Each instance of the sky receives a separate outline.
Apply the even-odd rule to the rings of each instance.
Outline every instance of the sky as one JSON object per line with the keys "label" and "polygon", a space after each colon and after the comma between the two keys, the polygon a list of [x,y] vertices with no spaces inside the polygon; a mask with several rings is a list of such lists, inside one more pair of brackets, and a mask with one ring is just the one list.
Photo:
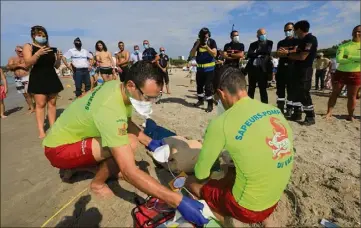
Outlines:
{"label": "sky", "polygon": [[218,47],[222,49],[225,44],[230,41],[229,35],[233,23],[240,34],[240,39],[247,51],[251,42],[256,41],[256,31],[260,28],[265,28],[269,39],[274,41],[274,51],[278,41],[284,38],[283,25],[288,22],[295,22],[301,20],[308,20],[311,25],[310,31],[318,38],[319,48],[326,48],[350,38],[353,27],[360,23],[360,1],[354,1],[108,1],[1,1],[1,65],[6,64],[9,57],[14,55],[15,46],[31,42],[30,28],[35,25],[42,25],[48,30],[50,46],[57,47],[64,52],[73,47],[73,40],[78,36],[82,41],[84,49],[94,51],[97,40],[103,40],[111,53],[118,51],[117,42],[123,41],[127,50],[132,51],[135,44],[141,46],[144,39],[148,39],[152,47],[159,51],[159,47],[164,46],[169,57],[187,56],[193,44],[197,38],[197,34],[202,27],[208,27]]}

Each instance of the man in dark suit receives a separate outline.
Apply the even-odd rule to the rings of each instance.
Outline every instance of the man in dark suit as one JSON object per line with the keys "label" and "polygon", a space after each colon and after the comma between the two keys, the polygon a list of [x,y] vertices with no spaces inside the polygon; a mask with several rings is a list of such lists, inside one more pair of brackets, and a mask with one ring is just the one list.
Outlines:
{"label": "man in dark suit", "polygon": [[260,91],[261,102],[268,103],[267,85],[268,79],[269,74],[272,74],[272,62],[270,57],[273,45],[273,41],[267,39],[266,29],[261,28],[257,31],[257,35],[258,41],[251,43],[247,54],[248,62],[246,69],[249,77],[249,81],[248,96],[253,99],[257,83]]}

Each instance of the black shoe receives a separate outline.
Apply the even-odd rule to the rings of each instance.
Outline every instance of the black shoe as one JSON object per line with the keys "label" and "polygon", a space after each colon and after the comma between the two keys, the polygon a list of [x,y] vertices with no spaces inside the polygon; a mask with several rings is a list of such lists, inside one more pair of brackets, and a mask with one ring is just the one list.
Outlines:
{"label": "black shoe", "polygon": [[286,108],[286,110],[284,114],[285,117],[287,118],[291,118],[292,114],[292,109],[288,108]]}
{"label": "black shoe", "polygon": [[313,117],[307,117],[306,115],[304,122],[300,123],[305,126],[310,126],[315,124],[315,118]]}
{"label": "black shoe", "polygon": [[298,121],[302,120],[302,113],[300,112],[295,112],[291,115],[290,120],[294,121]]}
{"label": "black shoe", "polygon": [[211,101],[208,101],[208,105],[205,111],[208,113],[208,112],[212,112],[213,110],[213,100],[209,100]]}
{"label": "black shoe", "polygon": [[204,105],[204,101],[200,100],[195,104],[194,105],[195,107],[199,107],[203,105]]}

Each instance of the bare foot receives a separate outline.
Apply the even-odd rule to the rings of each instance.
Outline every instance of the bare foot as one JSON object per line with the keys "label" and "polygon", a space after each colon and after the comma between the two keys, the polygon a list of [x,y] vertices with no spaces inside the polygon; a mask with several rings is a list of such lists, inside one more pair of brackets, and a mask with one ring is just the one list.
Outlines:
{"label": "bare foot", "polygon": [[40,133],[38,138],[41,139],[42,139],[47,135],[44,133]]}
{"label": "bare foot", "polygon": [[332,119],[332,113],[327,113],[325,118],[327,119],[325,120],[329,120],[328,121]]}
{"label": "bare foot", "polygon": [[1,115],[1,119],[2,117],[3,119],[8,117],[5,115]]}
{"label": "bare foot", "polygon": [[90,189],[93,194],[95,194],[95,196],[102,198],[109,198],[114,196],[114,194],[110,188],[109,188],[107,184],[104,184],[106,183],[100,185],[92,182],[90,185]]}
{"label": "bare foot", "polygon": [[35,110],[33,109],[28,109],[27,115],[28,114],[30,114],[35,112]]}

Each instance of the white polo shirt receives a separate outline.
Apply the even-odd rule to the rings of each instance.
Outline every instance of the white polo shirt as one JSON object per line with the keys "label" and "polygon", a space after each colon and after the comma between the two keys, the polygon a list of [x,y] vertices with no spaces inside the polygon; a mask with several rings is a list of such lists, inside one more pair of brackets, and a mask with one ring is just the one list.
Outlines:
{"label": "white polo shirt", "polygon": [[87,50],[83,49],[82,48],[79,52],[76,48],[71,48],[73,49],[69,49],[64,55],[65,58],[67,59],[71,59],[71,62],[75,68],[87,68],[89,67],[89,63],[88,59],[94,58],[93,57]]}
{"label": "white polo shirt", "polygon": [[[134,62],[133,63],[133,64],[137,62],[138,60],[138,58],[136,54],[134,53],[132,53],[130,57],[130,61]],[[142,53],[140,52],[138,53],[139,59],[140,60],[142,60]]]}

